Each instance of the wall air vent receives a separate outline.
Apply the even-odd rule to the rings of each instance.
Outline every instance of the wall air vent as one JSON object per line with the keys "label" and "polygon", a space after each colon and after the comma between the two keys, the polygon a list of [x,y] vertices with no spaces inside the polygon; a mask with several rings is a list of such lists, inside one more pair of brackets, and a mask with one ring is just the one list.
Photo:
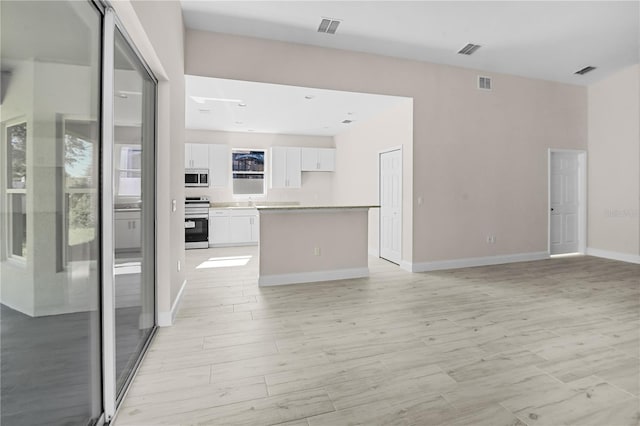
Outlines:
{"label": "wall air vent", "polygon": [[473,54],[476,50],[477,50],[482,46],[469,43],[465,46],[459,51],[457,52],[458,54],[469,55]]}
{"label": "wall air vent", "polygon": [[478,76],[478,89],[485,90],[492,90],[492,78],[487,76]]}
{"label": "wall air vent", "polygon": [[574,74],[579,75],[583,75],[596,69],[596,67],[591,66],[587,66],[575,72]]}
{"label": "wall air vent", "polygon": [[321,33],[334,34],[335,34],[336,31],[341,21],[333,18],[322,18],[321,23],[320,23],[317,31]]}
{"label": "wall air vent", "polygon": [[346,119],[341,122],[344,124],[348,124],[352,123],[352,120],[350,120]]}

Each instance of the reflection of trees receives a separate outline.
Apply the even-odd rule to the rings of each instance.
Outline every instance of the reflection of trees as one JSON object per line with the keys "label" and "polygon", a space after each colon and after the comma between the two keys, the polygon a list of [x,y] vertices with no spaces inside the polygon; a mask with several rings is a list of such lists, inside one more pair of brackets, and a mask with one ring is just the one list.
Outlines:
{"label": "reflection of trees", "polygon": [[93,228],[95,225],[95,212],[94,205],[91,194],[87,193],[82,193],[80,194],[72,194],[69,198],[69,226],[72,228]]}
{"label": "reflection of trees", "polygon": [[91,154],[92,144],[82,139],[66,133],[64,142],[65,144],[65,166],[73,166],[80,159],[82,159]]}
{"label": "reflection of trees", "polygon": [[[72,189],[87,189],[93,187],[92,177],[93,167],[92,161],[93,157],[93,144],[81,138],[66,133],[64,140],[65,177],[67,190]],[[94,202],[92,193],[86,192],[74,192],[68,194],[68,211],[69,243],[73,245],[93,239],[96,222],[96,207]],[[70,168],[82,161],[89,159],[89,162],[84,169],[79,175],[71,175]]]}
{"label": "reflection of trees", "polygon": [[11,150],[10,154],[11,158],[12,182],[21,182],[26,175],[26,123],[21,123],[16,125],[12,126],[7,129]]}

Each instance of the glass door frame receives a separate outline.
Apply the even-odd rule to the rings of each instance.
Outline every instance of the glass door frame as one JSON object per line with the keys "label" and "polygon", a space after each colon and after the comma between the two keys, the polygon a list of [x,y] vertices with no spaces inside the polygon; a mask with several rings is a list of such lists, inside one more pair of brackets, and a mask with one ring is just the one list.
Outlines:
{"label": "glass door frame", "polygon": [[158,80],[131,39],[122,23],[107,2],[102,1],[104,13],[103,18],[102,108],[101,186],[101,211],[102,251],[101,255],[103,343],[103,396],[104,422],[111,422],[115,416],[120,404],[124,397],[157,330],[158,318],[157,293],[157,184],[154,185],[154,214],[153,218],[154,242],[154,326],[146,341],[143,349],[121,395],[117,392],[115,309],[115,284],[114,267],[115,263],[114,206],[114,139],[115,127],[114,112],[115,38],[116,29],[123,36],[154,83],[155,90],[153,114],[154,120],[154,164],[153,177],[157,177],[157,118]]}

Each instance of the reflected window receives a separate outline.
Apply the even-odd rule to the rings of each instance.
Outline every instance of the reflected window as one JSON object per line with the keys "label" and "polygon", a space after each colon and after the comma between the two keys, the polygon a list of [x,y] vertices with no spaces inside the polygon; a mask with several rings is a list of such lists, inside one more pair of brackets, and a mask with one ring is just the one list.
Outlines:
{"label": "reflected window", "polygon": [[26,258],[27,254],[27,234],[26,211],[26,194],[22,193],[11,193],[9,196],[9,209],[10,213],[9,228],[11,233],[10,240],[10,253],[15,257]]}
{"label": "reflected window", "polygon": [[118,176],[118,183],[117,194],[121,197],[135,197],[135,201],[139,201],[141,194],[142,149],[139,144],[138,146],[121,146],[119,149],[120,153],[119,162],[119,167],[116,171],[116,176]]}
{"label": "reflected window", "polygon": [[65,120],[64,124],[63,147],[64,169],[64,237],[66,246],[63,252],[68,260],[74,257],[69,251],[76,247],[92,243],[96,240],[97,217],[97,182],[96,182],[98,129],[96,121]]}
{"label": "reflected window", "polygon": [[26,190],[27,168],[26,158],[27,154],[27,126],[26,122],[6,126],[7,166],[7,201],[9,214],[8,217],[8,228],[9,232],[8,245],[8,250],[12,257],[26,258],[27,254],[27,221]]}
{"label": "reflected window", "polygon": [[9,188],[14,189],[26,189],[26,153],[27,149],[26,142],[26,137],[27,127],[25,122],[7,127],[7,142],[8,153],[7,157],[8,161],[7,167],[8,175]]}

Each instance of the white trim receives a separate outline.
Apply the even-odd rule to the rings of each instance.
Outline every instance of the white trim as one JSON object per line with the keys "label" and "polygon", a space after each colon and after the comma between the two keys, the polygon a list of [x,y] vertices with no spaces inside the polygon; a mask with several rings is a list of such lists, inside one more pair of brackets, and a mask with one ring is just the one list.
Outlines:
{"label": "white trim", "polygon": [[184,291],[186,286],[187,280],[185,279],[182,284],[180,289],[169,312],[158,312],[158,326],[163,327],[167,327],[171,326],[175,323],[175,319],[181,300]]}
{"label": "white trim", "polygon": [[401,260],[400,265],[399,263],[400,268],[406,271],[411,272],[415,272],[413,269],[413,263],[409,261],[403,260]]}
{"label": "white trim", "polygon": [[368,247],[368,255],[374,257],[379,257],[379,249],[376,247]]}
{"label": "white trim", "polygon": [[587,250],[586,244],[587,238],[587,170],[587,153],[585,150],[563,149],[558,149],[550,148],[548,151],[548,174],[547,185],[548,183],[547,199],[548,203],[547,208],[547,222],[548,226],[547,235],[547,249],[550,254],[551,252],[551,161],[552,153],[572,153],[577,155],[578,165],[578,195],[579,199],[578,206],[578,252],[585,255]]}
{"label": "white trim", "polygon": [[103,26],[102,97],[102,196],[101,214],[102,244],[102,289],[103,331],[102,338],[103,368],[103,397],[105,420],[109,424],[116,413],[116,400],[115,327],[114,231],[112,225],[114,220],[113,181],[114,108],[113,93],[114,93],[115,23],[114,11],[110,8],[106,8],[104,16]]}
{"label": "white trim", "polygon": [[330,281],[346,279],[369,277],[369,270],[367,266],[362,268],[354,268],[333,270],[309,272],[272,275],[264,275],[260,276],[258,282],[259,286],[269,286],[284,285],[304,283],[326,281]]}
{"label": "white trim", "polygon": [[640,264],[640,255],[637,255],[604,250],[588,247],[586,251],[586,255],[597,257],[614,260],[631,263]]}
{"label": "white trim", "polygon": [[531,252],[529,253],[523,253],[471,258],[455,259],[417,263],[401,262],[401,268],[411,272],[424,272],[440,270],[465,268],[470,267],[494,265],[522,262],[542,260],[549,258],[549,252]]}

